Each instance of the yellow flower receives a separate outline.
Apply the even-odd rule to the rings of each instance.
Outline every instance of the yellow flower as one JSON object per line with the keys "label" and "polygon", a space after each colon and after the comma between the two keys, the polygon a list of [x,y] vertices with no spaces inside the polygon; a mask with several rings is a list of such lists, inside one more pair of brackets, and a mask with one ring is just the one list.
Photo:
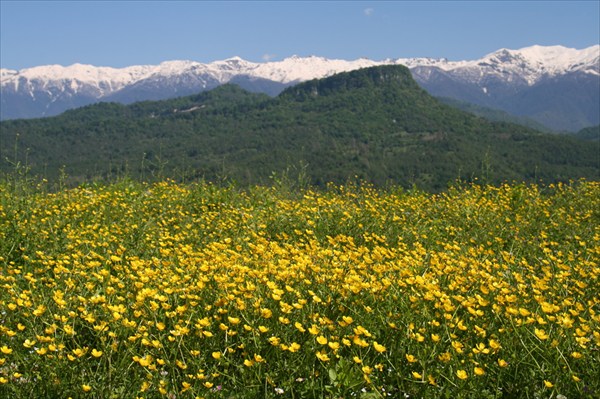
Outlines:
{"label": "yellow flower", "polygon": [[245,367],[250,367],[255,363],[252,360],[246,359],[245,359],[243,363]]}
{"label": "yellow flower", "polygon": [[330,358],[328,356],[325,352],[319,351],[321,352],[316,352],[316,357],[320,360],[324,362],[326,362],[330,360]]}
{"label": "yellow flower", "polygon": [[490,339],[489,341],[489,345],[491,349],[497,350],[501,347],[500,343],[494,340],[495,339]]}
{"label": "yellow flower", "polygon": [[289,350],[291,352],[297,352],[301,347],[301,345],[295,342],[294,342],[290,345]]}
{"label": "yellow flower", "polygon": [[147,367],[152,364],[153,359],[152,356],[148,355],[141,358],[140,357],[138,361],[141,366],[146,367]]}
{"label": "yellow flower", "polygon": [[210,382],[207,381],[206,383],[205,381],[203,385],[207,388],[212,388],[214,384]]}
{"label": "yellow flower", "polygon": [[410,354],[406,354],[405,356],[407,360],[409,363],[413,363],[417,361],[417,360],[414,356]]}
{"label": "yellow flower", "polygon": [[2,353],[7,355],[12,353],[13,351],[13,350],[5,345],[3,345],[0,349],[0,350]]}
{"label": "yellow flower", "polygon": [[92,356],[97,358],[102,356],[103,352],[101,351],[99,351],[95,349],[94,348],[91,352],[91,354]]}
{"label": "yellow flower", "polygon": [[328,341],[327,338],[321,335],[322,336],[317,337],[316,340],[319,344],[323,345],[327,344]]}
{"label": "yellow flower", "polygon": [[508,366],[508,364],[505,360],[501,359],[498,359],[498,365],[503,368]]}
{"label": "yellow flower", "polygon": [[541,340],[545,340],[549,337],[543,329],[540,329],[534,328],[534,332],[537,337]]}
{"label": "yellow flower", "polygon": [[258,354],[254,354],[254,361],[258,363],[266,362],[265,361],[265,360],[262,356]]}
{"label": "yellow flower", "polygon": [[336,351],[338,350],[340,346],[339,342],[328,342],[328,346],[333,350]]}
{"label": "yellow flower", "polygon": [[144,392],[148,390],[148,388],[152,385],[147,381],[143,381],[143,382],[140,388],[140,392]]}
{"label": "yellow flower", "polygon": [[84,392],[88,392],[92,390],[90,389],[92,389],[90,385],[84,384],[82,385],[82,389]]}
{"label": "yellow flower", "polygon": [[552,388],[554,386],[553,383],[549,382],[551,381],[544,380],[544,384],[546,388]]}
{"label": "yellow flower", "polygon": [[483,368],[479,367],[475,367],[474,370],[474,374],[478,376],[484,375],[485,374],[485,370]]}
{"label": "yellow flower", "polygon": [[361,338],[357,335],[356,334],[353,338],[353,343],[358,346],[364,347],[368,347],[369,345],[367,341]]}
{"label": "yellow flower", "polygon": [[26,339],[23,344],[24,347],[27,348],[31,348],[34,344],[35,346],[36,341],[35,340],[33,341],[28,340],[30,339]]}
{"label": "yellow flower", "polygon": [[258,328],[261,333],[265,333],[269,331],[269,328],[266,327],[261,325],[261,326],[258,327]]}
{"label": "yellow flower", "polygon": [[464,370],[457,370],[456,373],[457,377],[462,380],[464,380],[468,378],[468,375],[466,371]]}
{"label": "yellow flower", "polygon": [[46,306],[42,305],[39,305],[32,313],[36,316],[38,317],[44,314],[46,310]]}
{"label": "yellow flower", "polygon": [[457,341],[452,341],[451,344],[453,348],[454,348],[457,353],[463,353],[463,345],[461,342]]}
{"label": "yellow flower", "polygon": [[422,379],[422,375],[419,373],[415,371],[413,371],[412,374],[413,378],[418,379]]}
{"label": "yellow flower", "polygon": [[386,347],[380,344],[375,341],[373,344],[374,349],[378,352],[381,353],[386,351]]}
{"label": "yellow flower", "polygon": [[213,358],[218,360],[219,359],[221,358],[221,353],[217,351],[213,352],[211,353],[213,354],[211,354]]}
{"label": "yellow flower", "polygon": [[77,356],[77,357],[81,357],[82,356],[87,352],[87,348],[77,348],[72,350],[73,354]]}

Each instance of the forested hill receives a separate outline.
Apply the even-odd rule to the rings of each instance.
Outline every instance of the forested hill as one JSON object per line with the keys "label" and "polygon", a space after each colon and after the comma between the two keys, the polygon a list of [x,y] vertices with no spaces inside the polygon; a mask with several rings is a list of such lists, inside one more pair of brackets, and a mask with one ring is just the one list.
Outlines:
{"label": "forested hill", "polygon": [[318,185],[358,178],[378,184],[395,183],[436,191],[441,190],[454,180],[477,178],[490,182],[542,180],[546,182],[579,178],[597,179],[599,172],[599,144],[562,135],[550,135],[510,123],[494,123],[448,106],[429,95],[416,84],[407,68],[397,65],[361,69],[299,84],[287,89],[275,98],[247,92],[234,85],[225,85],[197,95],[162,101],[137,103],[127,106],[110,103],[97,104],[70,111],[52,118],[0,122],[2,171],[10,171],[16,163],[27,164],[32,173],[56,180],[62,167],[72,182],[123,175],[142,178],[163,177],[182,179],[232,180],[244,185],[267,183],[274,172],[303,173],[311,184]]}

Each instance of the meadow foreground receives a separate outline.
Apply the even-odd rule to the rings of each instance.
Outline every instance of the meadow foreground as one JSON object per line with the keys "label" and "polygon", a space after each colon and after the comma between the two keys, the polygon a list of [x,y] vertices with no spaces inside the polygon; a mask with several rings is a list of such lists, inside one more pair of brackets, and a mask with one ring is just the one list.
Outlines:
{"label": "meadow foreground", "polygon": [[91,185],[52,192],[2,182],[0,191],[0,397],[75,398],[338,398],[421,397],[425,398],[596,397],[600,394],[600,183],[594,182],[548,185],[457,186],[437,195],[399,189],[375,189],[366,185],[332,186],[322,191],[258,187],[245,190],[218,187],[207,183],[180,185],[169,181],[150,185],[127,181],[110,185]]}

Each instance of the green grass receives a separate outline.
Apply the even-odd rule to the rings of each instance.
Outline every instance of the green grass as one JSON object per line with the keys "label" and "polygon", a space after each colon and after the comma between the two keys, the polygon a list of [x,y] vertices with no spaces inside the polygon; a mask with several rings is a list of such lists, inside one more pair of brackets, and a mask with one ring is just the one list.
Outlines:
{"label": "green grass", "polygon": [[600,184],[586,181],[544,186],[517,184],[496,186],[457,185],[438,195],[392,187],[378,190],[366,184],[330,185],[324,189],[292,188],[281,180],[274,187],[221,187],[210,183],[178,184],[170,181],[148,184],[127,180],[107,185],[93,184],[55,190],[11,177],[0,184],[0,397],[73,398],[352,398],[414,397],[433,398],[483,398],[596,397],[600,392],[600,281]]}

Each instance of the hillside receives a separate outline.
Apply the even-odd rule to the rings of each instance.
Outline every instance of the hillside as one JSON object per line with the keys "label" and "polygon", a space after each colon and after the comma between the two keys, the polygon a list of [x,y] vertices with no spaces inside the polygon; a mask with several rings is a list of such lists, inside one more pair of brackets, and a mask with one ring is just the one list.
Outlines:
{"label": "hillside", "polygon": [[506,112],[514,116],[532,119],[555,132],[575,132],[582,128],[600,123],[600,46],[596,45],[583,49],[576,49],[559,46],[539,46],[535,45],[517,50],[501,49],[474,60],[450,61],[444,58],[400,58],[377,61],[364,58],[353,60],[331,59],[315,56],[304,57],[294,56],[278,61],[258,63],[235,57],[209,63],[182,60],[166,61],[156,65],[139,65],[117,68],[75,64],[69,66],[45,65],[19,70],[0,69],[0,119],[32,118],[57,115],[67,110],[99,102],[115,102],[126,104],[141,101],[169,99],[211,90],[224,83],[233,83],[249,91],[277,95],[287,87],[307,80],[324,78],[338,73],[381,65],[405,65],[409,68],[418,84],[434,96],[446,97]]}
{"label": "hillside", "polygon": [[[146,179],[159,176],[181,179],[233,180],[241,184],[268,183],[273,172],[280,173],[289,169],[292,179],[300,174],[314,185],[359,178],[381,185],[391,182],[436,191],[444,189],[450,181],[477,177],[492,182],[541,179],[546,182],[582,177],[597,179],[599,170],[597,146],[569,137],[549,135],[508,123],[493,123],[443,104],[419,87],[405,66],[390,65],[362,69],[338,74],[328,78],[308,81],[287,89],[275,98],[245,91],[234,85],[223,85],[211,91],[171,100],[137,103],[127,106],[111,103],[93,105],[70,111],[52,118],[0,122],[2,160],[26,162],[33,172],[52,180],[58,178],[62,166],[73,182],[125,174]],[[10,171],[11,163],[3,162],[2,171]]]}
{"label": "hillside", "polygon": [[582,129],[576,133],[575,132],[575,136],[582,140],[599,141],[600,141],[600,125],[595,125],[597,126],[593,126]]}
{"label": "hillside", "polygon": [[540,123],[527,117],[513,115],[501,110],[482,106],[448,97],[435,97],[443,103],[494,122],[506,122],[523,126],[543,132],[549,133],[553,131]]}

